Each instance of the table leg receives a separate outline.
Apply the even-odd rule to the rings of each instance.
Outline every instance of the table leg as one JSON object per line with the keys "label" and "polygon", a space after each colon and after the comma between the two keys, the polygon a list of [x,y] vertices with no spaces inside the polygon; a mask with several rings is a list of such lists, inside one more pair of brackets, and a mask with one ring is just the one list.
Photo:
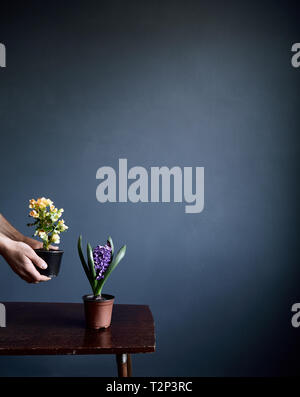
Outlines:
{"label": "table leg", "polygon": [[127,358],[128,360],[127,354],[117,354],[116,357],[117,364],[118,370],[118,377],[128,377],[128,366],[127,368],[128,362]]}
{"label": "table leg", "polygon": [[130,377],[132,376],[132,362],[131,355],[129,354],[127,354],[127,376]]}

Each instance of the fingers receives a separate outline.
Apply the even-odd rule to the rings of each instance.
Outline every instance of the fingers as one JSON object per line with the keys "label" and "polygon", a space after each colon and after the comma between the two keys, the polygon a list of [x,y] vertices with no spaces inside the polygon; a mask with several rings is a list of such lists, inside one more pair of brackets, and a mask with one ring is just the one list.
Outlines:
{"label": "fingers", "polygon": [[32,248],[35,249],[39,249],[43,248],[43,243],[41,242],[26,236],[25,236],[23,241],[25,241],[23,242]]}
{"label": "fingers", "polygon": [[26,257],[25,262],[26,276],[30,278],[30,282],[37,283],[50,280],[50,278],[46,276],[40,274],[33,264],[42,269],[46,269],[48,267],[46,262],[40,257],[36,254],[36,253],[32,248],[28,247],[25,252]]}
{"label": "fingers", "polygon": [[28,282],[33,283],[37,283],[50,280],[50,278],[40,274],[34,266],[30,259],[27,256],[24,261],[24,270],[22,275],[19,275],[23,278]]}
{"label": "fingers", "polygon": [[21,272],[16,273],[18,274],[20,278],[28,283],[33,283],[33,279],[28,275],[24,272],[25,273]]}
{"label": "fingers", "polygon": [[38,282],[43,282],[51,280],[52,279],[48,277],[40,274],[40,278]]}
{"label": "fingers", "polygon": [[23,261],[23,267],[19,269],[14,269],[15,271],[19,276],[22,279],[28,283],[38,283],[36,274],[32,273],[32,267],[34,267],[30,260],[28,260],[28,262],[26,257]]}
{"label": "fingers", "polygon": [[38,267],[42,269],[46,269],[48,266],[46,262],[40,257],[38,256],[34,250],[31,249],[26,252],[26,256]]}
{"label": "fingers", "polygon": [[3,256],[14,272],[20,276],[24,280],[29,283],[37,283],[43,281],[47,281],[51,279],[39,273],[35,266],[42,268],[47,268],[47,265],[43,259],[39,257],[31,247],[27,244],[23,242],[17,242],[13,240],[8,239],[6,243],[5,248],[2,253]]}
{"label": "fingers", "polygon": [[[32,248],[35,249],[42,249],[43,247],[43,243],[34,239],[33,239],[29,237],[24,237],[24,239],[23,241]],[[51,245],[50,246],[49,248],[53,250],[58,250],[59,248],[59,247]]]}

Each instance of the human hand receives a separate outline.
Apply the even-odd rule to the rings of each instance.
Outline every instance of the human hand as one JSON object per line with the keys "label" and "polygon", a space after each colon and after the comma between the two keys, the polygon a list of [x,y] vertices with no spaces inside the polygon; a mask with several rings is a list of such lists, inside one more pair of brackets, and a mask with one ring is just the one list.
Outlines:
{"label": "human hand", "polygon": [[[34,264],[38,267],[42,269],[48,268],[46,262],[36,254],[33,248],[29,245],[23,242],[17,241],[12,240],[4,236],[0,236],[0,252],[3,256],[14,272],[20,276],[21,278],[29,283],[37,283],[50,280],[48,277],[41,275],[35,267]],[[34,241],[36,240],[30,239]]]}
{"label": "human hand", "polygon": [[[41,242],[26,236],[24,236],[22,240],[25,243],[31,247],[31,248],[36,249],[42,249],[43,247],[43,243]],[[57,250],[60,248],[57,246],[50,245],[49,248],[52,250]]]}

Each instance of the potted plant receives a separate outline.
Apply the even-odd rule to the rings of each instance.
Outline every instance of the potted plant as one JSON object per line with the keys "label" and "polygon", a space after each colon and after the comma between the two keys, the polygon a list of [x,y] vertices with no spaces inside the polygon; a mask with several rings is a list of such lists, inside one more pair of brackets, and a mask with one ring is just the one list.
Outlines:
{"label": "potted plant", "polygon": [[78,252],[82,265],[92,289],[93,294],[83,296],[86,324],[88,328],[96,329],[109,327],[111,323],[111,319],[114,300],[114,296],[106,294],[102,294],[102,290],[105,283],[113,270],[114,270],[125,255],[126,251],[126,245],[122,246],[116,255],[114,255],[114,245],[111,237],[108,237],[106,245],[98,245],[93,250],[89,242],[87,245],[87,262],[85,259],[82,250],[82,236],[80,236],[78,240]]}
{"label": "potted plant", "polygon": [[60,241],[60,234],[69,228],[68,227],[61,218],[63,212],[64,212],[63,208],[59,209],[56,208],[51,200],[44,197],[36,199],[38,200],[32,199],[29,202],[29,208],[31,209],[29,216],[36,220],[32,223],[28,223],[27,226],[35,226],[35,231],[34,236],[40,237],[43,243],[43,248],[34,250],[43,259],[44,259],[48,266],[45,270],[38,268],[38,270],[41,274],[51,278],[57,276],[59,272],[63,251],[56,249],[51,249],[51,244],[58,244]]}

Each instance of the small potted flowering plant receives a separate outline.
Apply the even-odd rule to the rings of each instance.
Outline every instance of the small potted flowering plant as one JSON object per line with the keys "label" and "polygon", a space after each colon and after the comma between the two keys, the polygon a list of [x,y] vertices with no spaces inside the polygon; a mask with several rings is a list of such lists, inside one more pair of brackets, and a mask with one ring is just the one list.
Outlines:
{"label": "small potted flowering plant", "polygon": [[58,244],[60,241],[60,233],[68,229],[68,227],[64,222],[64,220],[60,219],[64,210],[56,208],[51,200],[44,197],[36,199],[38,200],[32,199],[29,202],[29,207],[31,210],[29,214],[30,217],[34,218],[34,223],[28,223],[27,226],[35,226],[35,231],[34,236],[40,237],[43,243],[43,249],[35,249],[35,252],[43,259],[44,259],[48,266],[45,270],[38,269],[40,273],[51,278],[57,276],[59,272],[63,251],[56,249],[51,249],[51,244]]}
{"label": "small potted flowering plant", "polygon": [[81,262],[92,289],[93,294],[83,296],[86,322],[87,327],[92,329],[107,328],[110,326],[114,300],[114,296],[106,294],[102,294],[102,290],[105,283],[112,272],[123,258],[126,252],[126,245],[122,246],[116,255],[114,255],[114,245],[111,237],[108,237],[107,243],[103,246],[99,245],[93,249],[89,243],[87,245],[87,262],[85,259],[82,250],[82,236],[80,236],[78,240],[78,251]]}

